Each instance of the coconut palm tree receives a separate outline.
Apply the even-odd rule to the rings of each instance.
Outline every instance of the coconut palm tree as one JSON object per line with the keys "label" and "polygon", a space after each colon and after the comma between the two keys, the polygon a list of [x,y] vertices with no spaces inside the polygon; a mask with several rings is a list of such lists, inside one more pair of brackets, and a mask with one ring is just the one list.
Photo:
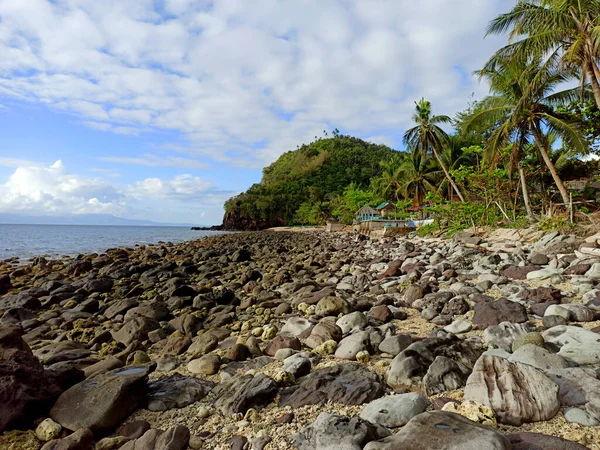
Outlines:
{"label": "coconut palm tree", "polygon": [[443,174],[438,165],[434,163],[431,159],[424,159],[422,151],[416,150],[409,156],[405,160],[400,169],[399,173],[403,181],[400,186],[400,191],[406,200],[412,198],[414,205],[421,206],[427,193],[437,191],[437,185],[440,179]]}
{"label": "coconut palm tree", "polygon": [[386,200],[397,201],[401,193],[402,180],[401,168],[404,162],[404,154],[400,153],[394,155],[388,160],[381,161],[380,164],[383,170],[382,175],[372,180],[372,189],[375,194],[376,195]]}
{"label": "coconut palm tree", "polygon": [[467,132],[471,126],[481,126],[482,122],[498,126],[491,135],[487,147],[487,156],[491,166],[495,163],[502,149],[512,143],[511,159],[513,168],[522,156],[525,146],[531,141],[550,172],[564,203],[569,203],[568,193],[550,157],[551,145],[545,131],[554,133],[572,148],[579,152],[584,153],[588,151],[585,141],[577,124],[566,116],[558,113],[554,110],[553,105],[559,103],[572,95],[571,91],[553,93],[556,86],[564,82],[567,76],[555,67],[545,65],[539,57],[529,61],[517,59],[499,59],[493,68],[487,67],[477,73],[489,82],[491,94],[479,103],[478,107],[465,121],[464,128]]}
{"label": "coconut palm tree", "polygon": [[452,178],[447,168],[441,158],[440,153],[445,145],[448,141],[448,136],[444,130],[439,125],[452,123],[450,117],[443,115],[432,116],[432,112],[431,103],[422,98],[419,102],[415,102],[416,108],[415,113],[412,118],[416,126],[406,131],[403,138],[404,144],[412,151],[420,151],[425,159],[432,153],[438,162],[446,177],[461,201],[464,202],[464,198],[458,187]]}
{"label": "coconut palm tree", "polygon": [[522,59],[545,57],[548,64],[553,65],[573,75],[579,76],[583,87],[587,81],[591,85],[596,103],[600,108],[600,71],[598,64],[600,57],[600,2],[596,0],[519,0],[512,10],[495,18],[488,26],[487,34],[502,34],[509,32],[510,43],[495,54],[486,65],[486,69],[492,69],[498,61],[507,57]]}

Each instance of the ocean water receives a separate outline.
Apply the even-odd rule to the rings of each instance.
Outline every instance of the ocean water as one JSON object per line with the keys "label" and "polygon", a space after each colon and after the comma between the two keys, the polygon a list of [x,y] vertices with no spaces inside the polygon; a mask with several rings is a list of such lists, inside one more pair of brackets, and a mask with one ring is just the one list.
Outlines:
{"label": "ocean water", "polygon": [[65,255],[73,256],[82,253],[102,252],[109,248],[125,246],[133,246],[137,244],[154,244],[160,242],[180,242],[193,240],[208,236],[221,234],[220,232],[206,231],[194,231],[187,227],[124,226],[61,225],[24,225],[0,224],[0,260],[19,256],[21,263],[34,256],[59,257]]}

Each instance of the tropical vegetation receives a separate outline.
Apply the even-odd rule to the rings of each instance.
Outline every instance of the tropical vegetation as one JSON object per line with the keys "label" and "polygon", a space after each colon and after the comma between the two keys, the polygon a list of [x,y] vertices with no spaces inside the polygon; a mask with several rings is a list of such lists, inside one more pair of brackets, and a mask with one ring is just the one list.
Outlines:
{"label": "tropical vegetation", "polygon": [[549,214],[560,218],[561,223],[589,215],[596,210],[596,197],[600,190],[599,164],[595,156],[600,149],[600,2],[596,0],[519,0],[512,8],[491,21],[486,34],[508,36],[507,44],[496,51],[476,74],[490,89],[488,97],[470,102],[466,109],[451,116],[441,114],[424,98],[416,101],[411,127],[403,133],[404,150],[400,151],[334,132],[288,153],[264,170],[262,181],[226,203],[226,219],[243,227],[322,224],[326,221],[352,222],[356,211],[364,205],[376,206],[385,200],[397,204],[397,217],[410,217],[415,210],[424,209],[436,213],[437,225],[455,230],[473,226],[504,224],[516,225],[537,222],[547,227]]}

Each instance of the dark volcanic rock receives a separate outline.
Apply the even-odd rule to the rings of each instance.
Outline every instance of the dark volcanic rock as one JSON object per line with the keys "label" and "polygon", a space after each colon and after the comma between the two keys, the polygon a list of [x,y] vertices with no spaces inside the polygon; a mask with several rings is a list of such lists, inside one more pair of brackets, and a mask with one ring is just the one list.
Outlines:
{"label": "dark volcanic rock", "polygon": [[288,406],[297,407],[316,404],[321,405],[329,401],[349,405],[360,405],[382,396],[384,392],[383,386],[380,382],[378,375],[361,365],[350,363],[317,370],[303,378],[301,382],[294,386],[284,389],[281,395],[280,406]]}
{"label": "dark volcanic rock", "polygon": [[215,397],[214,405],[222,414],[227,415],[238,413],[244,414],[250,408],[255,408],[266,405],[273,400],[277,393],[278,389],[277,383],[271,378],[262,374],[254,375],[243,375],[235,377],[215,387],[210,395]]}
{"label": "dark volcanic rock", "polygon": [[60,394],[61,390],[49,377],[39,360],[35,357],[28,346],[21,338],[22,330],[19,325],[0,325],[0,432],[15,426],[24,424],[45,413],[50,406],[52,401]]}
{"label": "dark volcanic rock", "polygon": [[50,412],[50,416],[64,427],[71,430],[76,430],[82,428],[88,428],[95,432],[103,432],[110,431],[120,423],[135,410],[145,391],[147,378],[153,366],[130,366],[99,375],[75,385],[60,396]]}
{"label": "dark volcanic rock", "polygon": [[484,329],[491,325],[497,325],[503,322],[519,323],[526,322],[528,319],[525,307],[518,303],[505,299],[501,299],[496,301],[484,302],[476,304],[474,309],[475,313],[472,320],[473,324],[480,329]]}

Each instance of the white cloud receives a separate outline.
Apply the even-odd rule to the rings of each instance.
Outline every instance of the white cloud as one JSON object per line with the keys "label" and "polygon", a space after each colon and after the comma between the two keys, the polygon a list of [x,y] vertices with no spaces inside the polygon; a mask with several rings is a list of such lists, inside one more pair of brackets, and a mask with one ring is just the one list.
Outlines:
{"label": "white cloud", "polygon": [[153,167],[171,167],[192,169],[201,170],[209,168],[209,164],[202,161],[193,159],[171,156],[162,157],[150,154],[146,154],[141,157],[101,157],[100,159],[104,161],[125,164],[132,164]]}
{"label": "white cloud", "polygon": [[[499,40],[482,40],[486,23],[507,4],[502,0],[369,0],[278,2],[267,0],[242,1],[140,0],[99,1],[95,0],[5,0],[0,3],[0,54],[7,56],[0,59],[0,95],[26,99],[80,115],[86,125],[107,131],[134,135],[154,128],[171,129],[181,132],[191,141],[187,153],[239,165],[261,166],[325,129],[335,127],[364,136],[378,136],[385,143],[408,127],[414,100],[423,96],[432,101],[436,112],[450,114],[465,107],[470,93],[482,94],[486,89],[471,78],[465,80],[455,67],[466,73],[478,68],[499,44]],[[162,11],[155,10],[155,4],[162,4]]]}
{"label": "white cloud", "polygon": [[34,215],[107,214],[133,218],[146,218],[159,221],[178,222],[197,222],[205,216],[215,223],[219,223],[222,215],[222,202],[232,194],[215,190],[212,184],[200,178],[185,174],[179,175],[171,179],[148,178],[129,185],[111,183],[100,177],[87,177],[70,173],[60,160],[51,165],[46,165],[24,162],[24,165],[18,166],[5,184],[0,184],[0,212],[24,213]]}

